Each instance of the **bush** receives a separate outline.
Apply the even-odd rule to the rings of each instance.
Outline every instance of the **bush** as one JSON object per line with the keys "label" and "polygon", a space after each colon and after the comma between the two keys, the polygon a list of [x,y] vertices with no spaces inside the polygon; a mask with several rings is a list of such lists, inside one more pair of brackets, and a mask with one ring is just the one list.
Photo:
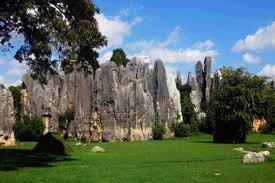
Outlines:
{"label": "bush", "polygon": [[272,132],[272,129],[270,125],[268,124],[264,124],[266,125],[263,125],[259,127],[259,131],[264,134],[268,134],[268,133]]}
{"label": "bush", "polygon": [[58,115],[59,129],[62,130],[67,130],[67,129],[69,126],[71,121],[74,120],[74,116],[75,112],[74,109],[68,108],[67,109],[59,114]]}
{"label": "bush", "polygon": [[34,151],[38,152],[42,152],[47,153],[59,155],[69,155],[71,148],[66,143],[58,134],[54,133],[48,133],[40,137],[38,144],[35,146]]}
{"label": "bush", "polygon": [[174,130],[173,128],[175,135],[175,137],[189,137],[191,135],[190,126],[189,124],[179,123],[178,123],[174,125]]}
{"label": "bush", "polygon": [[153,128],[153,139],[156,140],[162,140],[164,135],[165,135],[166,131],[165,127],[162,125],[159,124],[157,125]]}
{"label": "bush", "polygon": [[245,143],[246,141],[246,132],[248,131],[247,128],[248,128],[245,122],[240,118],[234,120],[220,123],[216,123],[216,126],[213,137],[213,142],[216,143],[234,143],[232,144]]}
{"label": "bush", "polygon": [[22,120],[21,121],[17,121],[14,127],[15,129],[15,133],[16,139],[17,139],[21,141],[38,141],[40,136],[42,136],[44,132],[44,123],[42,119],[43,118],[34,117],[26,115],[24,115]]}
{"label": "bush", "polygon": [[206,117],[202,119],[200,124],[199,126],[199,130],[202,132],[209,134],[213,134],[215,129],[215,120],[213,115],[215,115],[211,112],[212,113],[207,112],[206,115]]}
{"label": "bush", "polygon": [[199,130],[199,127],[198,122],[196,118],[197,117],[192,117],[190,123],[190,133],[195,134],[197,134]]}

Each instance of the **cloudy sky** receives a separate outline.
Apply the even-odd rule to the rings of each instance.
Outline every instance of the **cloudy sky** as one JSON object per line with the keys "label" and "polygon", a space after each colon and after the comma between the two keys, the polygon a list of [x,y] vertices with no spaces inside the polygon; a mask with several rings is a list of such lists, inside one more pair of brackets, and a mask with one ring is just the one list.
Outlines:
{"label": "cloudy sky", "polygon": [[[100,8],[101,13],[96,16],[100,29],[108,38],[108,46],[100,51],[100,62],[106,62],[110,57],[113,49],[118,48],[123,48],[129,57],[140,55],[148,56],[151,63],[157,59],[162,59],[166,66],[167,70],[170,74],[175,74],[176,70],[181,70],[184,81],[188,72],[194,72],[194,64],[199,60],[203,60],[205,56],[212,56],[214,60],[212,71],[224,65],[228,65],[233,67],[244,66],[252,73],[270,76],[275,76],[275,0],[241,0],[206,0],[202,1],[186,0],[172,0],[168,1],[152,0],[94,0],[94,3]],[[7,53],[0,53],[0,82],[4,83],[8,85],[20,82],[21,75],[25,72],[26,66],[17,63],[13,58],[14,51]]]}

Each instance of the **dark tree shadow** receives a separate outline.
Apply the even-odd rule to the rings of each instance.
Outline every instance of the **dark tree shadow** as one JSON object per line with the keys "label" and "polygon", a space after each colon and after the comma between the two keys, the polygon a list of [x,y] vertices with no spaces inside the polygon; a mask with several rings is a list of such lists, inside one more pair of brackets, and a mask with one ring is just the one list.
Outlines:
{"label": "dark tree shadow", "polygon": [[[198,141],[193,141],[191,142],[198,143],[213,144],[232,144],[234,143],[215,143],[212,141],[196,140]],[[255,145],[262,144],[258,142],[253,142],[249,141],[251,142],[241,143],[236,143],[234,144],[246,145],[246,144]]]}
{"label": "dark tree shadow", "polygon": [[176,160],[172,161],[174,160],[170,161],[166,161],[150,162],[144,162],[144,164],[173,164],[184,163],[188,163],[201,162],[201,163],[205,162],[209,162],[224,161],[236,160],[240,160],[241,162],[242,158],[223,158],[221,159],[208,159],[210,160],[197,159],[188,160],[180,161]]}
{"label": "dark tree shadow", "polygon": [[41,153],[35,152],[31,150],[15,149],[0,149],[0,171],[8,171],[17,170],[21,168],[28,167],[53,167],[53,165],[51,164],[61,161],[71,161],[76,160],[69,157],[64,156],[52,155],[54,154]]}

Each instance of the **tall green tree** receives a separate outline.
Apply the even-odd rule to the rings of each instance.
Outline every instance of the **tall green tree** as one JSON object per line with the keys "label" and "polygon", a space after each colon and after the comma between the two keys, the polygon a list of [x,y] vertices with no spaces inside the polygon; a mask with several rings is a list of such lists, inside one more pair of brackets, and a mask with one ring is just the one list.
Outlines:
{"label": "tall green tree", "polygon": [[190,128],[192,133],[196,133],[198,130],[198,126],[197,115],[195,111],[194,110],[194,106],[191,101],[190,96],[191,90],[191,86],[187,84],[182,84],[181,80],[180,79],[176,79],[177,90],[178,89],[180,93],[181,104],[181,108],[183,120],[183,122],[190,125]]}
{"label": "tall green tree", "polygon": [[98,55],[97,49],[101,48],[107,44],[106,37],[101,34],[98,29],[98,24],[94,16],[96,12],[99,13],[99,9],[95,6],[91,0],[10,0],[0,0],[0,40],[2,51],[7,51],[14,48],[13,42],[17,39],[23,41],[21,46],[16,52],[15,57],[20,63],[25,61],[36,74],[40,76],[49,70],[54,71],[60,62],[63,70],[70,71],[72,67],[71,60],[77,60],[81,67],[87,70],[88,66],[92,66],[95,70],[99,65],[97,61]]}
{"label": "tall green tree", "polygon": [[246,134],[249,132],[253,119],[260,119],[264,117],[268,116],[269,100],[269,94],[271,90],[270,85],[266,83],[266,78],[251,75],[246,72],[244,68],[238,68],[236,69],[228,68],[223,76],[220,87],[215,91],[213,102],[214,111],[215,129],[213,140],[217,143],[244,143],[246,140]]}
{"label": "tall green tree", "polygon": [[21,94],[22,86],[20,85],[16,86],[10,86],[9,89],[11,91],[13,98],[15,113],[15,115],[16,121],[20,121],[21,119],[21,113],[22,109],[21,102]]}
{"label": "tall green tree", "polygon": [[123,65],[125,68],[126,64],[130,61],[129,60],[126,55],[123,49],[119,48],[120,49],[115,49],[113,50],[113,54],[110,60],[111,61],[115,62],[117,66]]}

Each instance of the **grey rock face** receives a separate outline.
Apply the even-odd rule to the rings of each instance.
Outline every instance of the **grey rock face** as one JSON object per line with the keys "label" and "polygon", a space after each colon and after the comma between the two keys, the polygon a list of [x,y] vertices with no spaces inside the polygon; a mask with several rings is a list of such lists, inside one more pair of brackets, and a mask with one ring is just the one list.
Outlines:
{"label": "grey rock face", "polygon": [[211,82],[211,65],[212,61],[211,57],[206,57],[204,63],[204,86],[205,94],[204,92],[205,98],[205,102],[208,103],[209,103],[210,99]]}
{"label": "grey rock face", "polygon": [[13,98],[11,92],[7,89],[5,89],[4,85],[1,85],[0,83],[0,145],[9,146],[15,145],[15,141],[13,129],[13,126],[15,122],[14,115],[14,109]]}
{"label": "grey rock face", "polygon": [[204,69],[202,64],[199,60],[197,63],[195,68],[195,72],[196,76],[194,78],[191,73],[189,73],[187,82],[191,87],[192,90],[190,96],[191,100],[195,107],[195,112],[201,112],[201,107],[204,102],[205,104],[209,103],[210,97],[210,93],[212,84],[211,71],[211,57],[206,57],[204,63]]}
{"label": "grey rock face", "polygon": [[[92,69],[90,74],[85,74],[84,71],[75,66],[73,73],[62,75],[47,75],[48,85],[42,85],[35,80],[34,81],[28,72],[23,78],[25,86],[24,94],[22,98],[22,103],[26,112],[35,115],[45,117],[49,117],[51,121],[49,125],[56,132],[58,128],[58,113],[65,110],[67,108],[71,108],[75,109],[75,120],[70,124],[69,131],[72,136],[85,136],[97,140],[117,141],[126,139],[131,141],[140,140],[147,140],[151,138],[152,134],[152,129],[156,122],[163,124],[168,128],[175,120],[177,115],[180,111],[180,100],[175,85],[170,86],[170,90],[168,90],[168,84],[164,64],[160,61],[155,62],[154,69],[149,69],[149,64],[136,60],[132,60],[124,67],[117,67],[114,62],[107,62],[102,64],[100,68],[96,70],[94,76]],[[167,136],[171,135],[168,131]]]}

